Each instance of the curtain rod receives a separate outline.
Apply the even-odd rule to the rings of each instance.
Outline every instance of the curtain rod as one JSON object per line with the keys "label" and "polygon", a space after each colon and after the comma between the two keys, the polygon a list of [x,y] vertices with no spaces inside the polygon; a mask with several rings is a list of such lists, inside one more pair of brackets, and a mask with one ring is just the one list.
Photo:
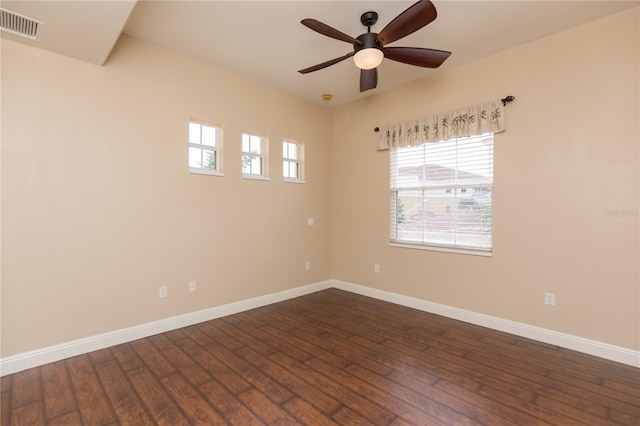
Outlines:
{"label": "curtain rod", "polygon": [[[503,104],[503,106],[506,106],[508,102],[509,103],[516,99],[515,98],[514,96],[509,95],[504,98],[500,99]],[[379,127],[375,127],[374,130],[374,132],[379,132]]]}

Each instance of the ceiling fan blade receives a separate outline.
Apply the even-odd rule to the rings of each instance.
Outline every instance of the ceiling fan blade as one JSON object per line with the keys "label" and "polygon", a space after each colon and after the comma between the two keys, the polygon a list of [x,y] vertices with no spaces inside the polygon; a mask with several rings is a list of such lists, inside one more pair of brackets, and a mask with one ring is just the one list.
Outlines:
{"label": "ceiling fan blade", "polygon": [[304,74],[319,70],[330,66],[340,62],[354,55],[354,51],[349,53],[343,56],[330,60],[314,66],[303,69],[298,71],[299,73]]}
{"label": "ceiling fan blade", "polygon": [[383,48],[384,57],[396,61],[417,66],[431,68],[438,68],[451,54],[451,52],[432,49],[409,47],[389,47],[387,48]]}
{"label": "ceiling fan blade", "polygon": [[412,33],[430,23],[438,16],[434,5],[428,0],[420,0],[400,14],[384,27],[377,37],[377,41],[383,46],[393,42]]}
{"label": "ceiling fan blade", "polygon": [[321,22],[314,19],[303,19],[301,22],[302,24],[315,31],[326,36],[339,40],[358,45],[362,45],[362,42],[327,25]]}
{"label": "ceiling fan blade", "polygon": [[377,87],[378,76],[377,67],[372,69],[361,69],[360,78],[360,93]]}

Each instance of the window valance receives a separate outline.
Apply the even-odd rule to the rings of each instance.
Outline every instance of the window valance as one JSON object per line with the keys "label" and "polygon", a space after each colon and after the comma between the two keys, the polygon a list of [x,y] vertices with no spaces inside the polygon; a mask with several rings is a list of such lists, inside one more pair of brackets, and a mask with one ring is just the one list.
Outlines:
{"label": "window valance", "polygon": [[496,133],[504,131],[506,127],[503,102],[499,99],[455,110],[450,112],[442,113],[405,122],[381,127],[378,145],[378,150],[384,150],[396,147],[413,146],[429,142],[436,142],[456,138],[482,134],[489,132]]}

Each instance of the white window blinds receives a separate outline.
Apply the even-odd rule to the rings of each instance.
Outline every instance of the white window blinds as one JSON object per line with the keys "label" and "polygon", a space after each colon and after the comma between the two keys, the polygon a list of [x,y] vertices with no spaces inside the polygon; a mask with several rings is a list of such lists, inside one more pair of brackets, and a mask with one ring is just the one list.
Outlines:
{"label": "white window blinds", "polygon": [[492,233],[493,149],[493,132],[482,135],[391,149],[391,180],[390,184],[391,206],[391,242],[405,244],[490,252],[492,248]]}

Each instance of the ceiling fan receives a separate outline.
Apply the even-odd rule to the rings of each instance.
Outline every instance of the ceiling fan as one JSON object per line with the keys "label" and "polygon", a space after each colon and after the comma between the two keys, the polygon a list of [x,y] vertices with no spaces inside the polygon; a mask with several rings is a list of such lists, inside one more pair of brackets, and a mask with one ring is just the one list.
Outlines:
{"label": "ceiling fan", "polygon": [[362,24],[367,27],[367,32],[355,38],[341,32],[315,19],[305,19],[300,22],[310,29],[326,36],[353,44],[354,51],[345,55],[299,71],[298,72],[304,74],[319,70],[333,65],[353,56],[356,66],[361,69],[360,76],[360,92],[376,88],[378,77],[377,68],[384,58],[416,66],[431,68],[437,68],[450,56],[451,52],[432,49],[412,47],[385,47],[385,46],[414,32],[432,22],[438,16],[435,7],[430,0],[420,0],[397,16],[378,33],[371,33],[371,26],[377,22],[378,14],[372,11],[363,13],[360,20]]}

